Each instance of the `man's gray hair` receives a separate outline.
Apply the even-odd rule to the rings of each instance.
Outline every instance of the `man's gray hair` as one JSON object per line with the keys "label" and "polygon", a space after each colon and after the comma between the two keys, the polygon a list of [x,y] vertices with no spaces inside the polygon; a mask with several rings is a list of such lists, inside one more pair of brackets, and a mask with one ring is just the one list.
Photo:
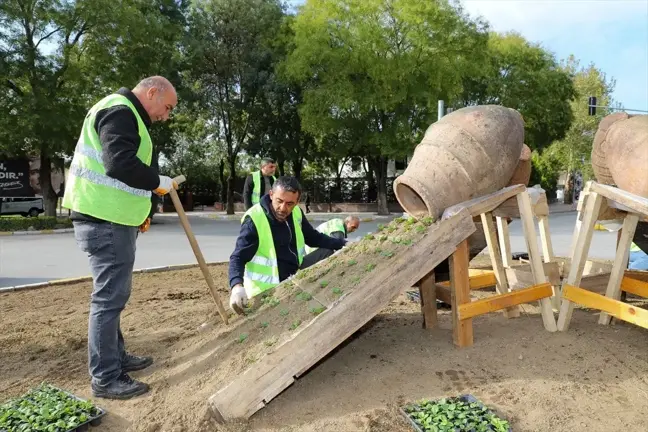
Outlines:
{"label": "man's gray hair", "polygon": [[173,86],[166,78],[159,76],[152,76],[143,79],[137,84],[136,88],[148,89],[153,88],[158,88],[159,92],[163,92],[167,90]]}

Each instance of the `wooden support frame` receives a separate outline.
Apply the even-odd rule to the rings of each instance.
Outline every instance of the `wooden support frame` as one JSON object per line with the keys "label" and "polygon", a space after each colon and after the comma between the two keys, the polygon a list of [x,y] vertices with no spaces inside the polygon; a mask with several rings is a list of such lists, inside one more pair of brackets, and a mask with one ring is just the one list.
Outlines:
{"label": "wooden support frame", "polygon": [[[472,217],[480,217],[493,270],[470,276],[469,263],[469,247],[467,239],[458,246],[450,260],[450,281],[437,283],[430,282],[427,276],[419,281],[424,327],[429,329],[428,322],[436,324],[436,317],[432,318],[431,314],[436,315],[436,306],[431,308],[430,304],[438,299],[452,306],[453,340],[456,346],[465,347],[473,344],[472,318],[484,314],[504,309],[504,313],[507,318],[514,318],[520,315],[519,305],[539,300],[545,330],[552,332],[557,330],[551,299],[555,295],[551,282],[559,286],[559,278],[548,279],[544,267],[555,264],[547,220],[548,210],[544,210],[535,215],[539,217],[544,263],[541,257],[536,235],[534,220],[534,209],[525,185],[514,185],[491,194],[468,201],[446,209],[442,219],[451,217],[458,212],[467,210]],[[508,272],[512,265],[510,242],[508,230],[508,217],[500,207],[505,201],[516,199],[517,207],[513,213],[518,214],[521,220],[529,257],[530,281],[522,286],[517,279],[514,291],[510,288]],[[496,286],[497,294],[482,300],[471,301],[470,290]],[[434,291],[420,287],[434,285]],[[495,220],[498,228],[497,235],[495,229]]]}
{"label": "wooden support frame", "polygon": [[[562,302],[558,319],[558,330],[563,331],[568,330],[575,304],[578,304],[601,311],[598,322],[603,325],[608,325],[613,317],[648,329],[648,310],[637,308],[620,301],[622,291],[643,297],[648,297],[648,283],[631,277],[631,272],[626,270],[630,246],[640,217],[648,217],[648,199],[640,197],[614,187],[591,181],[585,185],[583,200],[579,204],[579,212],[572,242],[570,267],[568,276],[563,280],[561,292]],[[590,247],[595,225],[604,206],[611,208],[621,208],[625,211],[617,213],[624,221],[618,237],[615,258],[611,271],[607,274],[608,280],[604,295],[580,287],[583,280],[583,271]]]}

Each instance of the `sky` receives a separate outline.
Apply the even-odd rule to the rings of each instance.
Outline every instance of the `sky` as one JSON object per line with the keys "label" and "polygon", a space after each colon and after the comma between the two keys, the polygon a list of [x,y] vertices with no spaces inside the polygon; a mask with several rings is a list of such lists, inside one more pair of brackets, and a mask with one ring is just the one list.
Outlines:
{"label": "sky", "polygon": [[[498,32],[517,31],[530,41],[538,43],[545,49],[553,53],[557,60],[566,59],[571,53],[579,60],[582,67],[592,63],[617,83],[612,97],[626,109],[648,110],[648,0],[460,0],[466,12],[474,17],[481,15],[490,23],[491,29]],[[302,4],[305,0],[289,0],[294,5]]]}

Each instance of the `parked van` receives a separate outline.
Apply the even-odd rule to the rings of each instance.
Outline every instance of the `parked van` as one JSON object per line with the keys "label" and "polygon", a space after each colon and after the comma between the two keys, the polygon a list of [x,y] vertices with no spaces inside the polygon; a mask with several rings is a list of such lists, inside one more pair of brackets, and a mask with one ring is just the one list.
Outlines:
{"label": "parked van", "polygon": [[44,210],[43,198],[39,197],[4,197],[0,199],[0,215],[21,215],[25,217],[38,217]]}

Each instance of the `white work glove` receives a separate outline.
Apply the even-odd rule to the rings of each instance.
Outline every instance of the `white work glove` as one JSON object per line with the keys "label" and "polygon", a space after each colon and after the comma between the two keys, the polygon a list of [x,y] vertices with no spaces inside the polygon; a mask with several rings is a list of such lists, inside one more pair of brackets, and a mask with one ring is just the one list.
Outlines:
{"label": "white work glove", "polygon": [[230,297],[230,306],[237,314],[242,315],[244,312],[243,308],[244,308],[248,300],[247,295],[244,288],[242,284],[236,284],[232,289]]}
{"label": "white work glove", "polygon": [[171,178],[167,176],[159,176],[160,182],[159,186],[154,192],[161,196],[168,194],[172,188],[178,190],[178,184]]}

